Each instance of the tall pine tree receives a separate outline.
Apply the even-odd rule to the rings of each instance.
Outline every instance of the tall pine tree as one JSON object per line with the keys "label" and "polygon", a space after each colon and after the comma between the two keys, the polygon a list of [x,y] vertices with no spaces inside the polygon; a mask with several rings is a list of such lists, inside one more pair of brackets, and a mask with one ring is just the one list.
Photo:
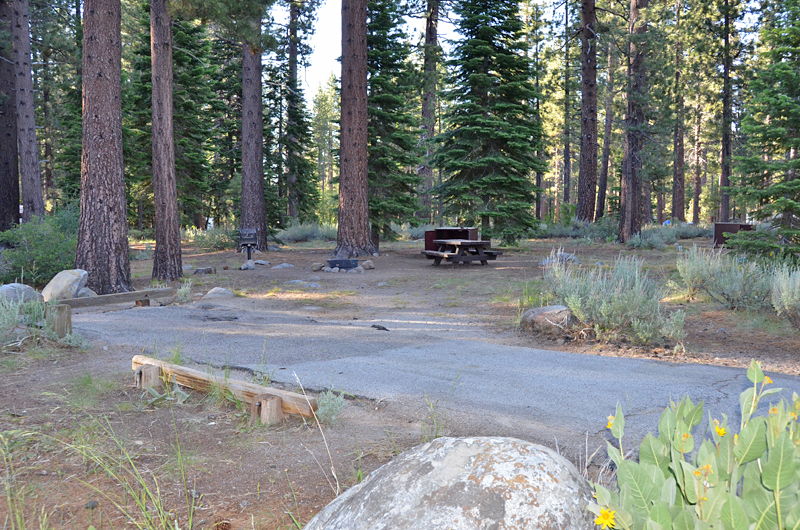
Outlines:
{"label": "tall pine tree", "polygon": [[449,127],[440,137],[435,160],[447,179],[434,189],[445,204],[445,213],[455,215],[460,223],[481,223],[483,237],[500,237],[506,242],[516,242],[534,223],[532,208],[536,189],[530,175],[542,166],[535,154],[542,136],[540,121],[535,108],[530,104],[537,95],[531,81],[530,63],[523,53],[525,46],[521,38],[522,24],[517,15],[518,3],[510,0],[468,0],[453,8],[460,19],[457,30],[461,37],[455,44],[453,58],[449,63],[451,89],[445,92],[444,99],[449,104],[445,117]]}
{"label": "tall pine tree", "polygon": [[393,0],[376,0],[368,3],[367,29],[368,55],[368,160],[369,206],[372,240],[377,249],[381,237],[388,238],[395,236],[390,224],[408,222],[419,225],[420,220],[413,215],[420,208],[414,191],[422,180],[416,171],[421,159],[415,153],[418,136],[416,129],[417,121],[412,105],[415,91],[408,61],[410,50],[406,34],[402,29],[403,15],[397,2]]}

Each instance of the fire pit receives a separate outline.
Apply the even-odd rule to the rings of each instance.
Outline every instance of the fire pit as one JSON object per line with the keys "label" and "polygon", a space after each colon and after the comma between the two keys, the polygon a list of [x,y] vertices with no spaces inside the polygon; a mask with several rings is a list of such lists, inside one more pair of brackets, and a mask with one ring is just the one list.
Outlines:
{"label": "fire pit", "polygon": [[328,267],[333,268],[338,267],[341,271],[342,269],[346,270],[353,269],[358,267],[358,259],[328,259],[326,260]]}

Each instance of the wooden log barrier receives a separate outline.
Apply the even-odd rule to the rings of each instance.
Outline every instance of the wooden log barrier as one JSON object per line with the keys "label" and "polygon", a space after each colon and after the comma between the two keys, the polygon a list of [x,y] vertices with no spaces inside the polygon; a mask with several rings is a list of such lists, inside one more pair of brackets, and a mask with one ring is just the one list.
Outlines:
{"label": "wooden log barrier", "polygon": [[254,397],[251,406],[251,423],[255,424],[259,422],[265,425],[271,425],[280,423],[285,417],[282,408],[282,401],[280,397],[267,394]]}
{"label": "wooden log barrier", "polygon": [[60,304],[56,305],[50,305],[46,306],[46,318],[51,325],[58,338],[63,338],[67,335],[72,333],[71,310],[70,306],[65,304]]}
{"label": "wooden log barrier", "polygon": [[[145,365],[151,365],[159,367],[162,374],[170,381],[176,381],[178,385],[200,391],[209,391],[214,383],[228,389],[238,398],[252,405],[255,398],[261,398],[265,395],[280,397],[280,407],[283,414],[297,414],[307,417],[313,417],[312,406],[315,411],[317,407],[315,398],[309,397],[292,392],[263,386],[245,381],[229,379],[208,374],[198,370],[169,363],[141,355],[135,355],[132,360],[132,367],[134,371]],[[263,417],[263,404],[261,413]]]}

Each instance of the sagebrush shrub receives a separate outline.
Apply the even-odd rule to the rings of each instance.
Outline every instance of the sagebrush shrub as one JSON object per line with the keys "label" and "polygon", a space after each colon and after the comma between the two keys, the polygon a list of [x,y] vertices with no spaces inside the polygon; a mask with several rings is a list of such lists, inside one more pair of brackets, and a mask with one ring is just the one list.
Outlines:
{"label": "sagebrush shrub", "polygon": [[208,250],[223,250],[237,248],[237,239],[238,231],[219,228],[213,228],[208,230],[189,230],[185,233],[184,237],[192,242],[201,249]]}
{"label": "sagebrush shrub", "polygon": [[337,235],[337,227],[334,225],[327,225],[315,223],[296,223],[280,231],[276,235],[276,239],[287,242],[317,241],[315,240],[326,241],[336,240]]}
{"label": "sagebrush shrub", "polygon": [[800,329],[800,269],[785,265],[774,270],[771,283],[771,297],[772,305],[778,313],[785,316],[796,328]]}
{"label": "sagebrush shrub", "polygon": [[685,314],[679,311],[668,317],[661,303],[664,293],[662,289],[643,269],[643,261],[634,257],[619,256],[610,271],[600,267],[583,268],[570,263],[559,263],[553,258],[553,265],[547,268],[544,276],[546,285],[553,299],[566,305],[585,328],[591,329],[598,338],[611,338],[624,335],[639,343],[647,343],[661,335],[680,342],[683,338],[682,331]]}
{"label": "sagebrush shrub", "polygon": [[317,418],[321,424],[329,425],[335,425],[338,421],[340,415],[345,406],[345,399],[342,393],[337,394],[329,389],[319,394],[317,398],[317,407],[316,414]]}

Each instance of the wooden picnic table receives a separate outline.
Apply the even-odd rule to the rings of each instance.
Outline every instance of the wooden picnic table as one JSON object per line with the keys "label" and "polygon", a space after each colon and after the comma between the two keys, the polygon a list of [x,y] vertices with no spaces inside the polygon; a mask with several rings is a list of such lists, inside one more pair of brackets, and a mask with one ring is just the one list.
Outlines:
{"label": "wooden picnic table", "polygon": [[438,266],[443,260],[448,263],[467,263],[479,260],[482,265],[487,265],[489,260],[494,260],[503,252],[488,250],[491,245],[491,241],[479,240],[451,239],[439,239],[433,241],[437,247],[437,251],[425,250],[421,252],[429,259],[434,259],[433,265]]}

